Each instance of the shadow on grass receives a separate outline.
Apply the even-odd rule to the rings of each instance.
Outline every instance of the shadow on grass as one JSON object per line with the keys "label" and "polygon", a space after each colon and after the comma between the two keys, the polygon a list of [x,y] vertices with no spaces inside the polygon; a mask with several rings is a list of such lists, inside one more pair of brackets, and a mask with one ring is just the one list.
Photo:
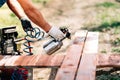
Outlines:
{"label": "shadow on grass", "polygon": [[96,72],[96,80],[120,80],[120,76],[118,75],[120,75],[119,70],[120,72],[120,68],[114,67],[110,68],[112,67],[108,67],[104,68],[99,68]]}
{"label": "shadow on grass", "polygon": [[111,23],[106,22],[97,27],[92,28],[88,28],[86,27],[82,29],[86,29],[92,31],[98,31],[103,32],[104,30],[108,30],[112,28],[115,28],[120,27],[120,22],[114,22],[110,24]]}
{"label": "shadow on grass", "polygon": [[120,2],[120,0],[115,0],[116,2]]}

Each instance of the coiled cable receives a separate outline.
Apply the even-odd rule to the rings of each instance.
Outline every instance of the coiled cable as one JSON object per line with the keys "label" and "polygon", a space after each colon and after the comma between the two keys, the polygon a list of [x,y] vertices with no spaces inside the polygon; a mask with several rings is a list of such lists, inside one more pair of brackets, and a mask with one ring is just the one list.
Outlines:
{"label": "coiled cable", "polygon": [[[25,39],[26,41],[22,44],[27,48],[25,48],[22,50],[28,54],[28,55],[32,55],[33,54],[31,50],[33,47],[29,44],[32,42],[38,41],[43,39],[43,38],[45,34],[45,33],[38,28],[36,27],[35,29],[34,27],[32,31],[26,31],[27,36],[26,34]],[[33,41],[33,39],[34,39],[34,40]]]}

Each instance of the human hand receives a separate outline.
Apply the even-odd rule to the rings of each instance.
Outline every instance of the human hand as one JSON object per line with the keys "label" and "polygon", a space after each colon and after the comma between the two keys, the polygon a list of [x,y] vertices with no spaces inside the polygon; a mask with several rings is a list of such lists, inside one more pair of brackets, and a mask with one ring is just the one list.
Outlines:
{"label": "human hand", "polygon": [[24,18],[21,18],[20,20],[21,22],[21,26],[22,24],[23,29],[25,32],[29,31],[33,31],[33,28],[30,21]]}
{"label": "human hand", "polygon": [[48,34],[56,40],[62,40],[65,36],[63,32],[58,28],[57,27],[53,27],[49,30]]}

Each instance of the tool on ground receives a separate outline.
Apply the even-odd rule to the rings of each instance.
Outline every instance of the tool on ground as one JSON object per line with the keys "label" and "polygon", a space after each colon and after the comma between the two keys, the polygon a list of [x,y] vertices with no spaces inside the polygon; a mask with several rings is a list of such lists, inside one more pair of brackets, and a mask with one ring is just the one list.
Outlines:
{"label": "tool on ground", "polygon": [[50,54],[52,54],[58,50],[62,47],[63,43],[62,41],[66,38],[69,38],[70,40],[71,35],[68,29],[63,27],[64,28],[60,28],[60,29],[65,35],[65,37],[63,39],[59,40],[57,40],[53,38],[43,46],[44,51],[45,49],[46,54],[52,55]]}
{"label": "tool on ground", "polygon": [[19,55],[20,54],[17,50],[17,46],[15,42],[13,41],[17,38],[18,34],[16,30],[16,28],[14,25],[13,27],[9,27],[0,29],[0,54],[5,55]]}
{"label": "tool on ground", "polygon": [[17,38],[18,34],[16,30],[16,26],[12,26],[12,27],[1,28],[0,31],[0,54],[3,55],[20,55],[20,53],[17,49],[17,42],[24,40],[26,41],[22,44],[26,47],[22,50],[28,54],[26,55],[32,55],[33,54],[31,49],[33,48],[30,44],[30,42],[34,42],[35,40],[30,40],[27,38],[32,38],[33,39],[33,38],[37,40],[37,41],[41,40],[44,36],[44,32],[42,31],[38,28],[33,28],[33,31],[28,31],[30,30],[26,31],[26,35],[27,34],[24,38],[18,39]]}

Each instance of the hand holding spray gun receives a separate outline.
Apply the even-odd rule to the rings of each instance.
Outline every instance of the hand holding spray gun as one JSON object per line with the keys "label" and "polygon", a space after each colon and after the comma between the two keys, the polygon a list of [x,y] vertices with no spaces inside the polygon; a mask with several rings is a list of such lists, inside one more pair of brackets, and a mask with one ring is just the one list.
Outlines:
{"label": "hand holding spray gun", "polygon": [[[52,54],[58,50],[62,47],[63,43],[62,41],[66,38],[70,39],[71,37],[71,35],[68,29],[66,28],[60,28],[61,34],[61,36],[56,36],[56,40],[55,38],[51,36],[52,38],[52,40],[46,43],[43,47],[44,51],[45,49],[46,54],[52,55],[50,54]],[[57,29],[55,30],[54,28],[55,31],[53,32],[57,32],[55,33],[53,33],[53,35],[56,34],[56,33],[60,31]],[[49,32],[49,34],[50,34],[50,33]]]}

